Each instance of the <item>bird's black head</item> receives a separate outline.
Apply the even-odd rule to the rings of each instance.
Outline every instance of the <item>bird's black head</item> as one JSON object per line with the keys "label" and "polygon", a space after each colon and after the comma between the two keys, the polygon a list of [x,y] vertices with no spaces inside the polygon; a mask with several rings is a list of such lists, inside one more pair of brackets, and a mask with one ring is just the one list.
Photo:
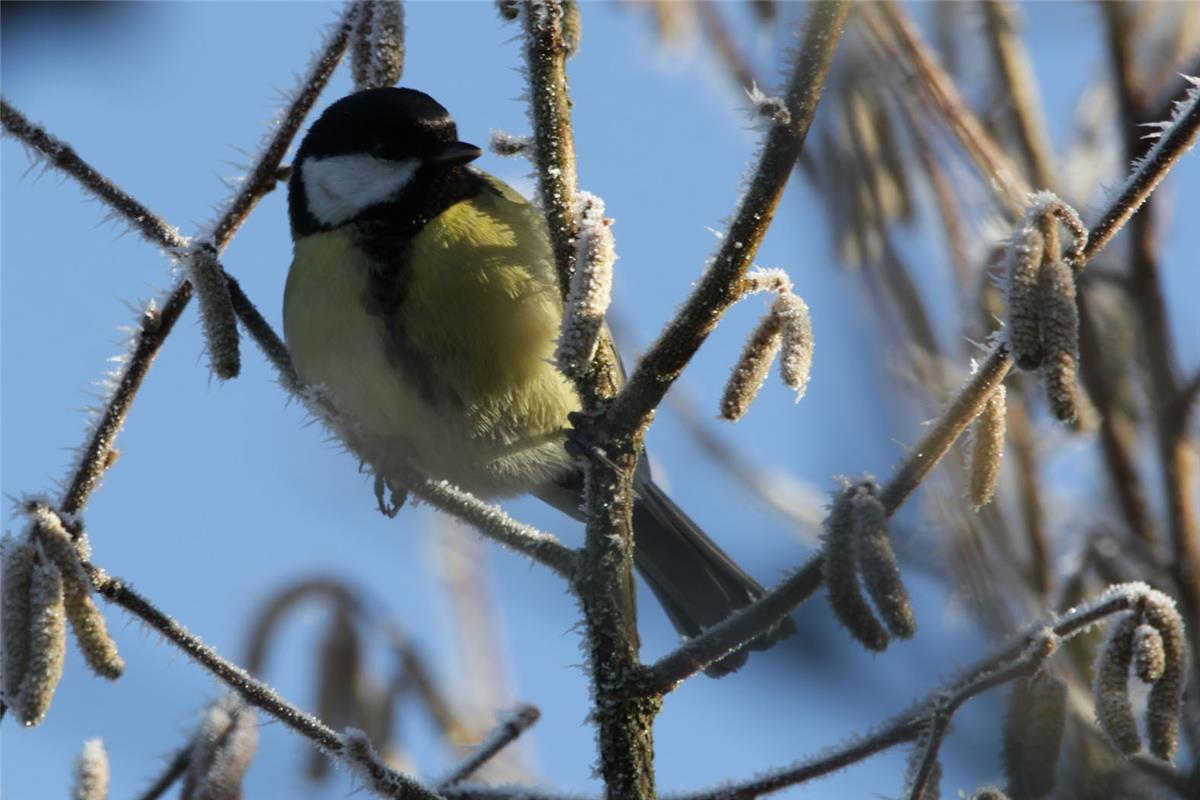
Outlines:
{"label": "bird's black head", "polygon": [[382,207],[397,206],[390,211],[399,213],[420,212],[425,198],[438,198],[440,185],[481,154],[480,148],[457,141],[457,127],[446,109],[428,95],[411,89],[389,87],[361,91],[343,98],[329,106],[309,130],[298,149],[289,186],[289,210],[294,236],[332,228],[363,217],[364,213],[380,214]]}

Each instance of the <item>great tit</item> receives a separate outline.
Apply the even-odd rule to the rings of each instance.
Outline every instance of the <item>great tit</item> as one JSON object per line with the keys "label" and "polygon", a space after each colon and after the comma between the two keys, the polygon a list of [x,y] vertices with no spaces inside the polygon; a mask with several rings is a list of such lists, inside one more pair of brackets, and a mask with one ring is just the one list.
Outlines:
{"label": "great tit", "polygon": [[[445,479],[485,499],[531,493],[578,520],[582,518],[582,468],[567,452],[568,415],[581,408],[575,388],[554,366],[553,355],[562,317],[562,303],[544,218],[520,193],[470,164],[482,150],[458,140],[456,125],[445,108],[425,93],[403,87],[360,91],[332,103],[309,129],[294,159],[288,195],[294,254],[286,285],[283,311],[286,342],[299,377],[308,385],[322,385],[343,417],[353,421],[338,431],[348,446],[384,480],[401,462],[435,479]],[[762,595],[763,590],[654,484],[644,458],[635,478],[635,564],[681,635],[691,638]],[[720,676],[739,668],[748,656],[743,649],[709,668],[709,675]],[[795,629],[787,620],[748,646],[762,650]]]}

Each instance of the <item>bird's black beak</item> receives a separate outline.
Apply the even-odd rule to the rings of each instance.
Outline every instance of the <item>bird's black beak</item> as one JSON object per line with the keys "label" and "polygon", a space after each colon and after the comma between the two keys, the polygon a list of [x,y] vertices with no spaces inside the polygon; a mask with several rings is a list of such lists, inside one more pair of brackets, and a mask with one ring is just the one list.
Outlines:
{"label": "bird's black beak", "polygon": [[430,163],[445,167],[457,166],[469,163],[481,156],[483,151],[478,146],[462,142],[451,142],[442,151],[429,159]]}

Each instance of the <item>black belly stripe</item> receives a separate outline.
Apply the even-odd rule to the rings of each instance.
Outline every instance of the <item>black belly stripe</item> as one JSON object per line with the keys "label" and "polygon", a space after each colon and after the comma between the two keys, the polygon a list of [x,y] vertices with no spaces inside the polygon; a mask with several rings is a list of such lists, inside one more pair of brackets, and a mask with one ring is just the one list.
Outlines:
{"label": "black belly stripe", "polygon": [[368,256],[373,267],[362,301],[368,312],[381,318],[386,332],[384,348],[390,362],[410,376],[423,399],[434,407],[449,405],[463,408],[463,401],[453,389],[440,380],[426,357],[412,347],[406,334],[403,307],[411,277],[408,266],[411,242],[424,226],[455,204],[474,197],[482,191],[496,191],[479,175],[463,166],[429,175],[418,174],[398,201],[374,206],[347,224],[355,242]]}

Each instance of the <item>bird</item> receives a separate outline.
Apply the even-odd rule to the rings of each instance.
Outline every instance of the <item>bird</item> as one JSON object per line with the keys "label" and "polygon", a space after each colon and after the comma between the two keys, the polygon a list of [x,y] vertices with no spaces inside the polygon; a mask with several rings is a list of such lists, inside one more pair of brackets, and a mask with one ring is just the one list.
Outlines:
{"label": "bird", "polygon": [[[553,355],[564,311],[546,221],[536,207],[499,179],[471,165],[482,149],[459,140],[455,121],[441,103],[414,88],[388,87],[358,91],[333,102],[308,129],[295,155],[288,185],[288,210],[294,248],[284,294],[283,316],[286,345],[298,376],[308,386],[320,386],[345,421],[337,430],[346,445],[389,487],[403,482],[390,478],[402,465],[490,500],[530,493],[575,519],[584,519],[582,466],[565,447],[580,400],[574,385],[555,367]],[[634,563],[680,635],[691,639],[763,595],[764,589],[689,518],[654,481],[644,457],[634,477]],[[708,667],[707,674],[720,678],[745,664],[748,649],[766,649],[796,629],[787,617],[778,626]]]}

